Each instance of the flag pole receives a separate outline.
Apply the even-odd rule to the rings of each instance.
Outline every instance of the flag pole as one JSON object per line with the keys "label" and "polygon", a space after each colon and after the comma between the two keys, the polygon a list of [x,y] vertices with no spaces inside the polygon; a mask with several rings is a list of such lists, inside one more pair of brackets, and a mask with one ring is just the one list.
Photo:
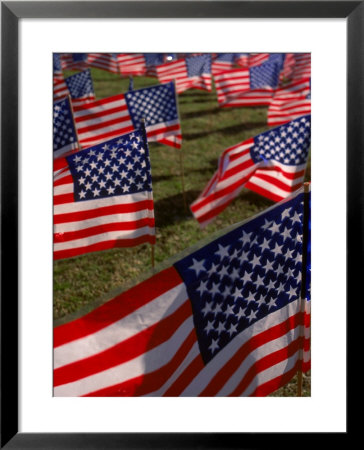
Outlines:
{"label": "flag pole", "polygon": [[71,113],[74,127],[76,136],[78,149],[79,151],[83,149],[82,148],[79,141],[78,134],[75,122],[73,107],[72,102],[71,96],[72,95],[68,94],[68,101],[69,99]]}
{"label": "flag pole", "polygon": [[299,351],[299,367],[297,375],[297,396],[302,397],[303,375],[302,367],[303,361],[303,351],[304,329],[305,301],[307,293],[306,290],[307,252],[308,241],[309,225],[309,202],[310,182],[305,182],[303,186],[304,190],[303,232],[302,237],[302,267],[301,282],[300,305],[300,312],[302,316],[302,322],[300,336],[302,340],[302,344]]}
{"label": "flag pole", "polygon": [[[149,155],[148,143],[147,142],[146,121],[145,118],[144,117],[140,119],[142,134],[143,132],[144,139],[147,147],[147,151]],[[155,244],[152,244],[151,242],[151,265],[153,269],[155,266]]]}
{"label": "flag pole", "polygon": [[[186,214],[188,210],[186,199],[185,189],[184,174],[183,160],[182,143],[180,149],[179,147],[180,161],[180,172],[182,188],[183,199],[185,212]],[[174,78],[173,80],[175,91],[175,98],[178,118],[180,125],[181,123],[178,100],[177,93],[176,81]],[[175,137],[175,141],[176,143],[176,139]]]}

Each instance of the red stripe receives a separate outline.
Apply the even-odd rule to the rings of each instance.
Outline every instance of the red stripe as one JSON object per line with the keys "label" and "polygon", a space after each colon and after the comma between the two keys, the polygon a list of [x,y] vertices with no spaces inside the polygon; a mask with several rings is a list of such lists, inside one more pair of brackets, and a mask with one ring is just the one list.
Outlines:
{"label": "red stripe", "polygon": [[72,248],[58,251],[54,251],[53,255],[55,260],[63,259],[83,255],[88,253],[116,248],[130,247],[137,246],[144,243],[156,244],[156,239],[154,235],[143,235],[136,238],[128,239],[117,239],[109,240],[90,245],[84,247]]}
{"label": "red stripe", "polygon": [[[254,184],[253,183],[247,182],[245,186],[246,188],[251,190],[263,196],[276,202],[277,202],[285,198],[270,191]],[[303,183],[300,183],[292,187],[291,191],[287,191],[289,192],[293,192],[300,188],[301,187]]]}
{"label": "red stripe", "polygon": [[92,145],[96,145],[95,141],[96,142],[100,142],[102,140],[107,140],[107,138],[110,138],[114,136],[118,136],[121,134],[126,134],[132,131],[134,131],[134,127],[132,126],[127,126],[129,127],[119,128],[116,130],[108,132],[104,132],[100,134],[94,135],[93,137],[81,139],[81,143],[84,145],[91,143]]}
{"label": "red stripe", "polygon": [[56,180],[55,180],[53,185],[54,187],[69,184],[73,184],[73,179],[71,175],[66,175],[68,176],[65,176]]}
{"label": "red stripe", "polygon": [[128,116],[124,116],[126,117],[118,117],[114,119],[105,121],[92,125],[88,125],[83,128],[79,127],[77,129],[78,133],[80,133],[80,134],[89,132],[101,129],[117,124],[122,124],[123,122],[130,121],[130,117]]}
{"label": "red stripe", "polygon": [[120,214],[131,213],[140,211],[144,210],[148,210],[153,211],[154,207],[153,204],[153,200],[145,200],[141,201],[128,204],[121,204],[103,207],[99,207],[95,209],[88,210],[62,214],[58,214],[54,216],[54,224],[66,223],[73,222],[90,219],[98,217],[116,214]]}
{"label": "red stripe", "polygon": [[221,389],[232,375],[249,355],[251,352],[265,344],[284,335],[302,323],[303,317],[303,313],[299,313],[290,317],[287,320],[268,329],[246,341],[230,359],[216,374],[211,380],[209,384],[200,394],[200,396],[215,396]]}
{"label": "red stripe", "polygon": [[75,231],[71,231],[59,233],[54,233],[54,243],[59,243],[71,241],[111,232],[118,231],[136,230],[147,226],[151,227],[155,226],[154,218],[147,217],[138,220],[125,222],[119,222],[103,224],[87,228],[82,229]]}
{"label": "red stripe", "polygon": [[178,378],[162,396],[179,396],[184,390],[192,381],[197,375],[205,366],[200,353],[194,359]]}
{"label": "red stripe", "polygon": [[114,96],[105,98],[106,99],[101,99],[92,103],[92,107],[91,105],[85,106],[78,106],[74,108],[74,112],[88,110],[91,108],[100,106],[117,101],[118,100],[123,101],[124,99],[124,95],[122,94]]}
{"label": "red stripe", "polygon": [[[303,345],[303,338],[299,337],[287,346],[262,358],[254,363],[250,368],[240,383],[229,396],[240,396],[248,387],[251,382],[255,377],[259,373],[287,359],[295,354]],[[251,396],[265,396],[277,389],[272,386],[271,381],[260,385]],[[268,384],[273,390],[268,389]],[[282,375],[277,378],[281,379]]]}
{"label": "red stripe", "polygon": [[55,196],[54,195],[53,203],[54,205],[58,205],[68,203],[72,203],[75,201],[74,197],[74,193],[66,193],[68,194],[63,194]]}
{"label": "red stripe", "polygon": [[54,331],[54,346],[55,348],[93,333],[127,316],[137,309],[151,301],[165,292],[173,288],[183,281],[173,266],[162,271],[109,301],[103,305],[81,318],[55,328]]}
{"label": "red stripe", "polygon": [[178,122],[177,124],[169,126],[165,126],[164,124],[161,124],[162,130],[161,128],[150,131],[147,128],[147,137],[152,137],[161,133],[161,132],[178,131],[180,130],[180,125]]}
{"label": "red stripe", "polygon": [[86,395],[87,396],[98,397],[96,396],[107,397],[130,396],[141,396],[146,395],[160,389],[163,385],[172,375],[177,369],[188,353],[193,345],[196,341],[196,337],[195,330],[192,330],[188,337],[183,343],[174,356],[166,365],[154,371],[134,378],[124,382],[91,393]]}
{"label": "red stripe", "polygon": [[173,314],[162,319],[154,325],[117,344],[110,348],[97,354],[56,369],[54,371],[53,382],[55,387],[72,382],[103,371],[131,360],[149,351],[167,341],[174,334],[176,330],[186,319],[192,315],[191,303],[187,299]]}
{"label": "red stripe", "polygon": [[160,140],[156,141],[162,144],[170,146],[178,149],[181,148],[181,143],[176,142],[172,140],[162,139],[158,139]]}
{"label": "red stripe", "polygon": [[297,372],[299,368],[299,361],[297,361],[295,365],[292,369],[285,373],[257,387],[257,388],[251,396],[259,397],[263,397],[268,395],[274,392],[281,387],[285,386],[294,376]]}

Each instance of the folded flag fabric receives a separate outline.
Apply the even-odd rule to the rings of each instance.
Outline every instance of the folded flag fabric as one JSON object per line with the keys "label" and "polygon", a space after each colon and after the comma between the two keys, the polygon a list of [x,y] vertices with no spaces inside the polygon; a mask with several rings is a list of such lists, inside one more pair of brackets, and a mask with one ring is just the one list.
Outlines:
{"label": "folded flag fabric", "polygon": [[219,105],[223,107],[254,106],[265,105],[269,105],[272,99],[274,93],[279,83],[279,76],[282,69],[283,61],[283,57],[281,53],[276,55],[271,55],[267,61],[258,66],[241,69],[234,69],[217,74],[214,78],[218,101]]}
{"label": "folded flag fabric", "polygon": [[53,157],[58,158],[62,155],[78,150],[77,136],[72,114],[71,105],[68,97],[67,97],[57,101],[53,105]]}
{"label": "folded flag fabric", "polygon": [[95,100],[95,96],[92,78],[90,68],[85,70],[77,73],[68,77],[62,81],[58,83],[54,84],[53,90],[54,94],[54,99],[58,99],[70,95],[72,99],[74,106],[83,105]]}
{"label": "folded flag fabric", "polygon": [[310,83],[310,79],[302,79],[301,81],[293,82],[286,86],[277,90],[268,109],[267,118],[269,126],[277,126],[286,123],[304,115],[311,114],[311,102]]}
{"label": "folded flag fabric", "polygon": [[211,71],[212,59],[210,54],[203,54],[201,55],[191,56],[181,59],[156,66],[157,75],[160,82],[167,82],[175,80],[177,93],[181,93],[191,88],[212,91],[212,82]]}
{"label": "folded flag fabric", "polygon": [[246,67],[253,67],[258,66],[265,62],[269,60],[269,59],[272,54],[268,53],[242,53],[237,59],[236,61],[239,66]]}
{"label": "folded flag fabric", "polygon": [[301,309],[301,300],[303,193],[299,194],[267,210],[197,250],[139,284],[115,297],[83,317],[54,328],[54,396],[190,396],[266,396],[288,382],[299,369],[307,370],[309,362],[309,328],[304,328],[304,315]]}
{"label": "folded flag fabric", "polygon": [[299,188],[304,180],[304,176],[310,144],[310,116],[307,115],[276,128],[269,130],[229,148],[224,151],[219,160],[218,169],[201,194],[190,207],[191,211],[202,227],[207,225],[235,199],[244,187],[254,191],[274,201],[280,201]]}
{"label": "folded flag fabric", "polygon": [[228,70],[230,70],[235,67],[236,61],[237,57],[238,59],[239,54],[233,53],[219,53],[214,57],[212,59],[212,72],[213,76],[217,75],[219,73],[224,72]]}
{"label": "folded flag fabric", "polygon": [[87,63],[89,67],[92,67],[107,71],[111,73],[118,74],[119,72],[119,65],[115,54],[111,53],[89,53],[87,59]]}
{"label": "folded flag fabric", "polygon": [[61,259],[116,247],[130,247],[146,242],[155,244],[155,230],[151,172],[147,142],[141,129],[133,132],[65,157],[67,168],[54,177],[54,260]]}
{"label": "folded flag fabric", "polygon": [[140,119],[144,118],[146,122],[147,137],[149,142],[156,141],[168,145],[179,148],[182,140],[180,123],[178,113],[175,88],[173,82],[171,82],[137,90],[95,101],[87,104],[74,107],[74,114],[77,132],[80,144],[84,148],[132,131],[140,127]]}
{"label": "folded flag fabric", "polygon": [[282,75],[284,81],[288,81],[293,82],[298,81],[304,78],[311,78],[311,53],[287,53]]}

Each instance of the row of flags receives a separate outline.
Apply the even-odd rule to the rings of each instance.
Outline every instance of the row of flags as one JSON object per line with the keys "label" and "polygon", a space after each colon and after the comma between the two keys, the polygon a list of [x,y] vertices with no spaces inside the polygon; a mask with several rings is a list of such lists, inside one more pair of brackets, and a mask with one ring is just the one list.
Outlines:
{"label": "row of flags", "polygon": [[[260,99],[269,92],[268,123],[277,126],[225,150],[220,157],[217,170],[204,190],[191,206],[191,212],[201,226],[206,226],[246,187],[279,203],[269,210],[197,251],[78,320],[54,329],[54,392],[56,396],[201,395],[267,395],[286,383],[297,371],[309,369],[309,290],[302,294],[301,274],[309,269],[309,263],[302,268],[303,210],[304,195],[301,191],[310,145],[310,111],[299,103],[304,100],[310,102],[310,75],[307,71],[307,59],[278,54],[171,55],[171,61],[149,67],[149,76],[164,77],[163,82],[151,87],[134,90],[132,84],[127,92],[97,100],[82,85],[92,86],[90,62],[107,65],[107,54],[59,55],[60,71],[71,69],[82,71],[65,79],[54,73],[54,259],[62,259],[106,249],[156,243],[152,178],[148,143],[157,142],[181,149],[182,137],[178,108],[178,94],[191,87],[211,90],[209,74],[213,73],[219,104],[233,106],[245,100],[251,105],[258,91],[263,91]],[[115,73],[120,73],[120,62],[134,76],[147,74],[140,68],[147,60],[146,55],[113,55]],[[276,115],[269,114],[272,104]],[[236,64],[247,66],[237,70]]]}

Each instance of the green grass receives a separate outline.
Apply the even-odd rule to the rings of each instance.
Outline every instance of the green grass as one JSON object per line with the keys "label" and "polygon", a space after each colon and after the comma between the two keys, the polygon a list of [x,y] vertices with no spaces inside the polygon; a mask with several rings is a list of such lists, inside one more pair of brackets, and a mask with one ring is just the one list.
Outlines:
{"label": "green grass", "polygon": [[[182,131],[182,153],[176,149],[155,143],[149,143],[152,172],[156,227],[155,261],[157,265],[228,226],[248,218],[269,207],[273,202],[248,190],[244,189],[228,208],[202,231],[189,210],[185,209],[181,175],[181,155],[183,159],[184,182],[186,202],[188,206],[196,199],[217,168],[217,161],[223,150],[230,146],[255,135],[267,129],[267,108],[219,108],[215,91],[210,93],[198,90],[190,90],[179,95],[179,107]],[[91,308],[108,293],[123,286],[131,285],[142,276],[151,266],[151,247],[145,244],[138,247],[105,251],[54,262],[54,317],[56,323],[67,319],[67,315]],[[128,91],[129,80],[97,69],[91,69],[96,97],[102,98]],[[158,83],[154,78],[134,77],[134,89],[148,86]],[[307,168],[306,179],[310,180],[310,167]]]}

